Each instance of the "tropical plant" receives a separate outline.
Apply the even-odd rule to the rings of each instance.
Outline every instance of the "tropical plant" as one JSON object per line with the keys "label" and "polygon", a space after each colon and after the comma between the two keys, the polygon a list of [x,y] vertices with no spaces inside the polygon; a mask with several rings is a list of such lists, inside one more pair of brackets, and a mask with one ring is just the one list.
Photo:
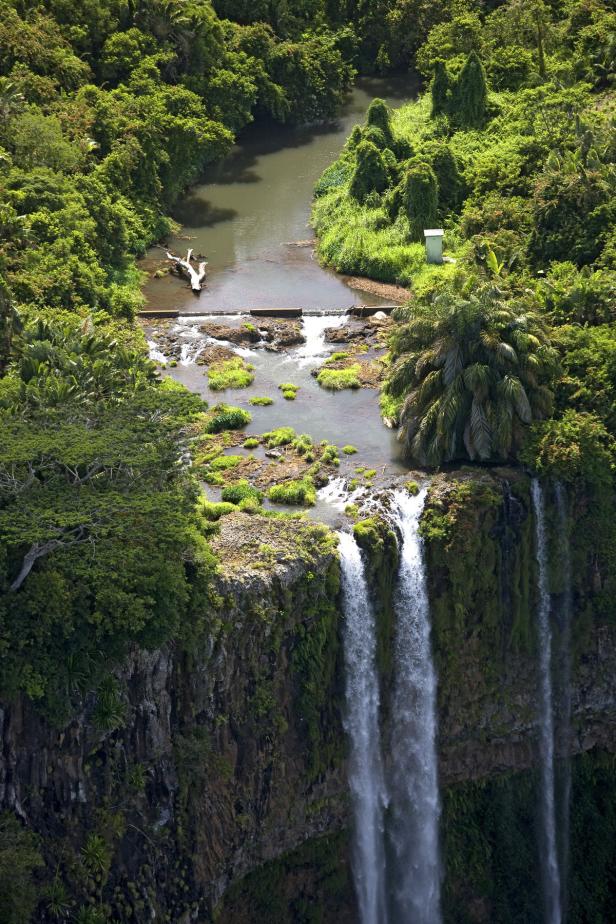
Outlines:
{"label": "tropical plant", "polygon": [[506,459],[514,455],[521,443],[527,425],[548,415],[552,405],[552,393],[548,385],[556,365],[556,355],[543,322],[534,312],[504,300],[501,292],[493,287],[487,287],[474,294],[446,293],[406,310],[408,319],[393,336],[394,363],[384,391],[391,396],[404,398],[400,415],[400,438],[404,441],[408,455],[422,464],[434,465],[465,457],[474,460]]}

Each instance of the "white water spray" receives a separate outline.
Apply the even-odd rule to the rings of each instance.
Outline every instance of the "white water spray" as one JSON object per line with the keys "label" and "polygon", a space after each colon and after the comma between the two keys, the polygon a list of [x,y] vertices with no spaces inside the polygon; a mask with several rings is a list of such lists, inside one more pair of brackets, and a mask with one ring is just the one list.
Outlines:
{"label": "white water spray", "polygon": [[441,872],[438,835],[440,811],[436,748],[437,726],[436,703],[437,682],[432,657],[430,637],[430,618],[422,540],[419,534],[419,521],[427,492],[425,488],[415,498],[400,490],[393,494],[393,511],[402,538],[396,607],[397,623],[395,661],[396,677],[392,708],[391,769],[392,842],[394,850],[395,868],[391,886],[392,918],[398,924],[437,924],[441,920],[440,901]]}
{"label": "white water spray", "polygon": [[325,329],[342,326],[347,319],[347,315],[337,315],[317,316],[307,315],[302,318],[302,329],[306,342],[290,357],[299,362],[300,367],[316,364],[323,357],[327,355],[329,351],[325,339]]}
{"label": "white water spray", "polygon": [[386,800],[379,741],[379,694],[376,658],[376,633],[374,615],[371,605],[360,550],[353,536],[339,532],[344,616],[345,697],[346,701],[345,729],[349,740],[349,780],[354,818],[353,851],[353,867],[361,924],[386,924],[386,908],[384,882],[385,868],[383,817]]}
{"label": "white water spray", "polygon": [[551,673],[552,653],[552,638],[550,622],[550,598],[548,586],[548,564],[545,519],[545,503],[542,489],[538,479],[532,479],[531,490],[535,522],[536,557],[538,573],[538,591],[537,624],[539,648],[539,696],[540,718],[539,734],[541,783],[541,860],[543,876],[546,924],[562,924],[560,876],[556,834],[553,701]]}

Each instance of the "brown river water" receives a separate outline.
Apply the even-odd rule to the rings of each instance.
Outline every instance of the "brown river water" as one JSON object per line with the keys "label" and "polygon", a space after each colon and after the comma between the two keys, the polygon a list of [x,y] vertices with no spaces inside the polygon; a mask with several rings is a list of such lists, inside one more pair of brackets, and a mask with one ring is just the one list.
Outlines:
{"label": "brown river water", "polygon": [[[384,299],[352,288],[334,272],[320,266],[314,257],[309,222],[314,185],[325,168],[336,158],[354,125],[362,121],[371,99],[379,95],[395,108],[416,94],[417,83],[410,76],[404,80],[371,79],[358,82],[335,122],[296,128],[261,124],[248,127],[229,157],[212,172],[209,183],[195,186],[177,205],[172,216],[183,227],[179,235],[168,240],[170,251],[184,256],[189,246],[209,262],[206,288],[196,297],[178,277],[151,278],[144,288],[149,307],[203,313],[249,309],[255,307],[299,307],[311,309],[342,309],[356,304],[383,305]],[[146,266],[154,259],[165,258],[161,250],[151,250]]]}

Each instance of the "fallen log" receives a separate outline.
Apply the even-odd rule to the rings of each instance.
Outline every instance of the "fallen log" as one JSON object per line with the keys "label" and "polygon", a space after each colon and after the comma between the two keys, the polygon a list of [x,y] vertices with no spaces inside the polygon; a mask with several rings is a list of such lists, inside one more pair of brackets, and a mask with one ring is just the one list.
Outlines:
{"label": "fallen log", "polygon": [[189,249],[185,260],[167,252],[167,258],[173,262],[178,272],[182,272],[187,276],[193,292],[200,292],[202,288],[202,284],[206,276],[206,270],[207,262],[199,262],[197,270],[192,264],[192,258],[193,250]]}

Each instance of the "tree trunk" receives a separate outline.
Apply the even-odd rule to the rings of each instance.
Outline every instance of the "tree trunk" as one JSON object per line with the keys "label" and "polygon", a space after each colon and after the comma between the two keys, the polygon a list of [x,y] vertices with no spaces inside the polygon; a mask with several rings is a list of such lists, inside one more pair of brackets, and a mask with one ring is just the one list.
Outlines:
{"label": "tree trunk", "polygon": [[200,262],[196,270],[192,264],[192,258],[193,250],[189,248],[186,259],[175,256],[167,252],[167,258],[172,261],[178,270],[182,272],[188,279],[193,291],[197,293],[201,291],[203,282],[206,275],[205,269],[207,262]]}

